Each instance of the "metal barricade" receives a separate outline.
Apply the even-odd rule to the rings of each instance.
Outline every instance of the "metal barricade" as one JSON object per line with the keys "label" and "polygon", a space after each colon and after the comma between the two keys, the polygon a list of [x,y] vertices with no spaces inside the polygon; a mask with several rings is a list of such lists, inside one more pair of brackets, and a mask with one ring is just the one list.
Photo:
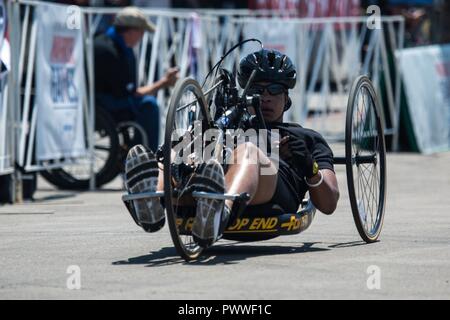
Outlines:
{"label": "metal barricade", "polygon": [[[198,16],[190,12],[172,12],[157,10],[149,10],[143,9],[144,14],[156,24],[156,32],[152,34],[145,34],[142,42],[137,50],[138,64],[138,81],[140,85],[150,83],[160,78],[169,67],[175,65],[180,68],[180,77],[191,76],[200,79],[206,75],[211,60],[210,55],[210,46],[201,44],[205,41],[213,41],[214,33],[210,30],[217,30],[219,26],[217,17]],[[17,69],[19,88],[23,88],[22,96],[15,105],[21,112],[20,116],[21,124],[18,153],[18,164],[27,171],[47,170],[77,163],[78,159],[57,160],[38,163],[34,157],[34,150],[36,133],[37,113],[31,102],[33,94],[33,80],[36,55],[36,42],[38,23],[33,14],[37,6],[50,4],[37,1],[19,0],[13,5],[19,13],[20,20],[16,20],[14,24],[16,33],[20,33],[20,45],[13,54],[18,57]],[[85,122],[91,167],[91,189],[95,186],[93,170],[94,160],[95,83],[94,39],[103,17],[107,15],[116,14],[121,8],[85,8],[77,7],[85,37],[84,44],[87,77],[87,83],[85,101]],[[170,95],[166,95],[164,90],[160,90],[157,96],[159,104],[164,107]],[[165,114],[165,107],[161,113],[161,123],[164,124]]]}
{"label": "metal barricade", "polygon": [[[264,40],[264,30],[280,34],[291,32],[292,43],[282,43],[282,45],[296,47],[292,58],[298,69],[298,79],[297,84],[290,94],[294,105],[287,113],[286,120],[297,122],[319,131],[329,139],[344,140],[345,109],[350,86],[354,78],[361,74],[369,75],[374,83],[379,97],[383,98],[384,106],[385,134],[393,137],[394,150],[398,137],[400,102],[400,71],[394,55],[396,50],[403,48],[404,28],[404,18],[399,16],[391,17],[380,17],[381,29],[371,29],[368,25],[368,17],[304,18],[267,18],[235,17],[230,19],[228,43],[234,42],[240,37],[249,37],[253,34],[247,30],[257,30]],[[235,63],[244,52],[236,52],[235,61],[230,61],[230,66]],[[270,46],[270,42],[265,44]]]}
{"label": "metal barricade", "polygon": [[12,113],[10,109],[10,105],[8,103],[8,72],[0,73],[0,175],[10,174],[14,172],[13,153],[13,145],[12,138],[13,140],[12,119]]}
{"label": "metal barricade", "polygon": [[[0,61],[2,65],[0,67],[0,175],[10,174],[14,172],[14,162],[13,155],[14,157],[13,142],[13,128],[12,123],[13,123],[11,106],[8,100],[9,92],[9,67],[2,61]],[[4,51],[9,51],[9,43],[4,40],[4,36],[6,28],[6,8],[3,1],[0,1],[0,52]]]}
{"label": "metal barricade", "polygon": [[[136,53],[138,58],[137,71],[139,85],[151,83],[160,78],[170,66],[180,67],[180,77],[192,76],[201,82],[214,62],[242,37],[253,37],[249,30],[266,30],[275,26],[292,26],[295,52],[292,57],[298,69],[298,82],[291,94],[294,106],[288,111],[286,120],[294,121],[317,130],[329,138],[343,139],[345,107],[350,84],[358,74],[369,74],[385,103],[385,133],[393,136],[394,148],[398,133],[400,102],[400,73],[393,52],[403,47],[404,21],[402,17],[381,17],[382,29],[369,29],[366,17],[324,18],[293,18],[278,11],[222,10],[198,10],[194,13],[187,10],[164,10],[142,9],[143,13],[156,24],[156,33],[145,35]],[[18,0],[11,3],[13,27],[12,54],[16,68],[12,72],[14,83],[9,103],[14,113],[11,117],[21,122],[20,129],[15,131],[17,163],[27,171],[46,170],[76,163],[77,159],[56,160],[45,163],[37,163],[33,158],[37,115],[31,105],[33,77],[36,48],[37,22],[34,18],[34,9],[45,2],[28,0]],[[91,166],[91,188],[95,187],[94,174],[94,121],[95,117],[94,52],[94,39],[105,16],[116,14],[121,8],[77,8],[84,31],[84,44],[87,79],[84,101],[85,121]],[[164,130],[165,116],[170,91],[160,90],[157,96],[158,101],[163,110],[161,114],[161,130]],[[238,61],[247,49],[235,52],[224,63],[224,67],[234,71]]]}

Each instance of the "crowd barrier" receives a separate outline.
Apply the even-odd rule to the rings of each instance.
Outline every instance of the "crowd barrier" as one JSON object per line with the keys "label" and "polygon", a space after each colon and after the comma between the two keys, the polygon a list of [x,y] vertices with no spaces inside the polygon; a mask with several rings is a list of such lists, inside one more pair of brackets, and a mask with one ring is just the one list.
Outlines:
{"label": "crowd barrier", "polygon": [[[198,10],[194,13],[186,10],[164,10],[142,9],[146,16],[153,21],[157,28],[155,33],[145,35],[141,44],[136,50],[138,61],[138,84],[150,83],[161,77],[168,68],[177,65],[180,69],[180,77],[191,76],[202,81],[211,66],[234,44],[244,37],[260,38],[266,46],[286,51],[293,59],[298,69],[298,84],[291,94],[294,106],[289,110],[286,120],[295,121],[318,130],[328,137],[342,139],[344,130],[343,110],[346,104],[348,91],[353,79],[360,74],[369,74],[374,81],[377,90],[385,101],[386,135],[393,135],[394,145],[397,138],[400,101],[400,81],[398,65],[392,58],[392,53],[403,46],[404,21],[402,17],[381,17],[381,29],[370,29],[366,17],[330,18],[291,18],[289,14],[271,11],[227,10]],[[16,131],[17,151],[17,163],[27,171],[37,171],[69,165],[88,160],[91,164],[91,187],[95,186],[93,171],[94,165],[94,138],[95,100],[93,44],[95,35],[101,31],[106,17],[116,14],[120,8],[75,8],[79,16],[77,20],[82,31],[84,59],[87,68],[83,68],[84,85],[83,92],[83,122],[87,138],[87,153],[82,156],[63,159],[59,157],[45,161],[36,160],[36,132],[40,115],[34,105],[34,85],[37,39],[40,22],[35,12],[37,7],[49,4],[39,1],[17,0],[11,3],[11,48],[14,66],[11,72],[14,83],[9,103],[14,113],[10,115],[19,125]],[[224,62],[224,67],[234,71],[241,56],[256,47],[246,46]],[[160,90],[157,97],[162,110],[165,111],[171,91]],[[162,131],[164,128],[165,112],[161,112]],[[68,10],[68,15],[75,12]]]}
{"label": "crowd barrier", "polygon": [[[266,46],[285,51],[294,61],[298,70],[298,78],[297,85],[291,93],[293,107],[288,111],[287,119],[307,126],[319,131],[329,139],[342,140],[344,136],[345,110],[348,95],[352,81],[360,74],[369,75],[373,81],[379,96],[383,98],[385,109],[385,133],[392,136],[395,145],[398,138],[398,127],[400,104],[400,71],[394,57],[394,53],[403,47],[404,21],[402,17],[380,17],[381,29],[370,29],[367,17],[278,19],[270,18],[236,17],[231,19],[227,34],[235,36],[228,39],[230,43],[236,42],[239,36],[244,37],[254,36],[261,39]],[[237,63],[242,55],[248,53],[249,49],[235,52],[235,59],[228,61],[228,68]]]}
{"label": "crowd barrier", "polygon": [[[10,174],[14,172],[14,162],[13,155],[14,157],[13,146],[13,132],[11,124],[13,123],[12,118],[12,113],[10,104],[8,102],[8,97],[9,85],[8,87],[9,72],[7,62],[0,61],[1,64],[0,69],[0,175]],[[4,0],[0,1],[0,52],[6,52],[9,46],[8,42],[4,40],[4,38],[6,27],[6,9],[4,5]]]}
{"label": "crowd barrier", "polygon": [[[95,99],[93,45],[95,35],[104,30],[99,30],[103,18],[117,13],[121,9],[113,8],[77,8],[78,13],[65,5],[69,20],[74,13],[80,15],[76,20],[82,30],[86,65],[86,74],[80,75],[86,79],[83,90],[84,127],[87,134],[87,156],[77,157],[57,157],[43,161],[39,161],[36,156],[36,141],[40,115],[35,105],[35,68],[38,44],[37,40],[39,27],[42,22],[36,12],[41,6],[60,7],[64,6],[33,1],[21,0],[14,4],[18,19],[13,22],[16,33],[20,33],[20,46],[12,53],[18,57],[17,71],[18,81],[21,92],[18,102],[17,107],[21,111],[18,153],[18,164],[28,171],[34,171],[45,170],[79,163],[87,160],[91,161],[91,177],[93,171],[94,161],[94,123]],[[214,52],[213,47],[201,44],[213,42],[216,32],[210,32],[219,28],[218,17],[200,16],[189,12],[150,10],[142,10],[156,25],[156,32],[152,34],[145,34],[143,40],[136,53],[138,58],[138,84],[144,84],[159,79],[170,66],[178,66],[180,70],[180,77],[191,76],[200,79],[206,75],[212,54],[219,56],[219,52]],[[170,95],[162,89],[158,94],[158,101],[164,111]],[[162,121],[165,119],[165,112],[161,112]],[[96,185],[93,180],[90,185]]]}
{"label": "crowd barrier", "polygon": [[11,124],[12,124],[10,105],[8,103],[8,72],[0,73],[0,175],[4,175],[13,173],[14,169],[13,154],[13,144],[12,139],[13,137],[12,132],[13,132]]}

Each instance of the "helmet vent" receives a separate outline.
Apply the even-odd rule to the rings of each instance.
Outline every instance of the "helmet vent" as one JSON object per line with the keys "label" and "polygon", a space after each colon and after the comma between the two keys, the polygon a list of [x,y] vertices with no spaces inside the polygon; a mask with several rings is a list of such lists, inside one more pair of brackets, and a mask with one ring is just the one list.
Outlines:
{"label": "helmet vent", "polygon": [[269,67],[274,68],[275,60],[276,55],[275,54],[272,50],[271,52],[269,52],[267,56],[268,56],[268,61]]}

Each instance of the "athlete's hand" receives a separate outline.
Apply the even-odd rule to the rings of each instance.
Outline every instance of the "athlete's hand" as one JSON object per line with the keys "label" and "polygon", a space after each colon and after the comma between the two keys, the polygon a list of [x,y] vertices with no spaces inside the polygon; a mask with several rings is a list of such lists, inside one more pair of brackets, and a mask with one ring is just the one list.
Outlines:
{"label": "athlete's hand", "polygon": [[290,161],[295,164],[297,167],[301,168],[306,178],[310,178],[314,176],[314,159],[308,146],[312,146],[312,141],[310,137],[306,136],[300,138],[296,138],[290,137],[288,141],[289,150],[292,156]]}
{"label": "athlete's hand", "polygon": [[279,154],[282,159],[288,159],[292,157],[292,155],[290,152],[288,143],[289,137],[290,136],[284,136],[279,142]]}

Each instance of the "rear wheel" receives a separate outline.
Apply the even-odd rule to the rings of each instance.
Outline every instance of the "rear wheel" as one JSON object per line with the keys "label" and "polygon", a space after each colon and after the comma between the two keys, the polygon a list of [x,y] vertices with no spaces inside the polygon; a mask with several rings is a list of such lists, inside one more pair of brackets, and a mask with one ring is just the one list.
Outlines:
{"label": "rear wheel", "polygon": [[379,237],[383,223],[385,206],[386,184],[386,155],[382,115],[380,105],[373,86],[369,78],[365,76],[360,76],[355,81],[350,92],[347,109],[346,122],[346,170],[350,202],[355,223],[361,238],[368,243],[376,241]]}
{"label": "rear wheel", "polygon": [[199,85],[195,80],[187,78],[177,83],[171,98],[168,111],[165,132],[165,136],[163,153],[164,157],[164,203],[167,215],[167,219],[172,239],[177,251],[181,257],[188,261],[196,259],[201,253],[203,249],[194,239],[190,232],[186,232],[185,225],[189,219],[193,219],[193,212],[192,203],[190,208],[185,206],[183,210],[180,204],[182,200],[183,194],[178,188],[183,185],[183,179],[189,179],[190,174],[195,170],[195,165],[180,164],[175,161],[177,147],[183,138],[188,136],[193,138],[193,132],[195,125],[202,124],[202,133],[209,128],[209,118],[207,106],[203,93]]}

